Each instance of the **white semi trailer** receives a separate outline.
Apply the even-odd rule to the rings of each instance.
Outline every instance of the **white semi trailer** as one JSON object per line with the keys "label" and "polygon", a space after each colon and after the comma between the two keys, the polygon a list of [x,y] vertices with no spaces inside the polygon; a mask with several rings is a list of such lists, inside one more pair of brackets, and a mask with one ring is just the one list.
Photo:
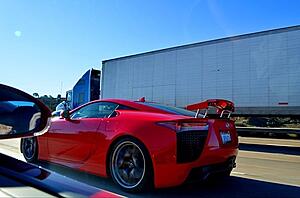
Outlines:
{"label": "white semi trailer", "polygon": [[147,100],[181,107],[210,98],[220,98],[233,101],[236,106],[237,113],[248,114],[299,115],[300,109],[300,25],[284,28],[248,34],[203,42],[175,47],[128,56],[102,61],[101,98],[113,98],[136,99],[144,96]]}

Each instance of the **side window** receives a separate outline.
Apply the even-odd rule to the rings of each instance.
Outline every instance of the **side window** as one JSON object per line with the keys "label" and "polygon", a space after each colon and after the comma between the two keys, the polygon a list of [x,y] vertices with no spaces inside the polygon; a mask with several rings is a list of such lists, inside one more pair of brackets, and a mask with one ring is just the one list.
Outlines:
{"label": "side window", "polygon": [[118,110],[136,110],[134,108],[128,107],[123,105],[119,105],[117,109]]}
{"label": "side window", "polygon": [[73,113],[71,115],[71,119],[91,118],[106,118],[110,116],[118,106],[117,104],[108,102],[96,102],[98,103],[93,103],[81,108]]}

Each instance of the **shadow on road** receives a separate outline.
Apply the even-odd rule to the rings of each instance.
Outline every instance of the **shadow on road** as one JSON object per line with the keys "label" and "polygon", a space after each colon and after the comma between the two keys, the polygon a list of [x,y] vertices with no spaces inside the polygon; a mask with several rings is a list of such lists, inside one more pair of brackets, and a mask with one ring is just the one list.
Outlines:
{"label": "shadow on road", "polygon": [[283,146],[267,145],[249,144],[245,143],[241,143],[239,144],[239,148],[240,150],[253,151],[260,152],[275,153],[293,155],[300,155],[300,147]]}
{"label": "shadow on road", "polygon": [[39,165],[57,172],[74,179],[97,187],[103,189],[126,196],[131,197],[220,197],[228,198],[239,197],[270,197],[274,198],[293,197],[298,198],[300,194],[300,187],[261,181],[233,176],[216,181],[209,181],[198,183],[190,184],[186,184],[178,187],[163,189],[154,190],[150,192],[137,194],[131,194],[125,193],[116,187],[110,179],[106,179],[102,178],[96,176],[81,172],[68,168],[44,162],[40,162]]}

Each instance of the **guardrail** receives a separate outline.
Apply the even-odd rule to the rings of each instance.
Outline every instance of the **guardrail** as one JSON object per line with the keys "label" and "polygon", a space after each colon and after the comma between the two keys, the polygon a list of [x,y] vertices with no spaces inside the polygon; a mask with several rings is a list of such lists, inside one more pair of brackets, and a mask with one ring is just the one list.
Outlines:
{"label": "guardrail", "polygon": [[257,127],[236,127],[238,133],[250,133],[248,132],[257,133],[265,133],[284,134],[295,134],[300,135],[300,129],[296,128],[275,128]]}

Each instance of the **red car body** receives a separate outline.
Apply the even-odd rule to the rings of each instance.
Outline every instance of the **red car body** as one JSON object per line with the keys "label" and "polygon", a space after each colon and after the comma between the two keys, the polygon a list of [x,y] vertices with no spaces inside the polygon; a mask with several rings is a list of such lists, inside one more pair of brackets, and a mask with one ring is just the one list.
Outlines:
{"label": "red car body", "polygon": [[[72,111],[71,114],[83,107],[94,103],[103,102],[114,103],[128,108],[117,110],[114,116],[107,118],[88,118],[69,120],[61,117],[57,118],[53,118],[51,126],[48,132],[41,136],[37,137],[38,141],[38,159],[49,161],[104,177],[109,177],[108,161],[112,146],[116,142],[122,138],[130,136],[141,142],[147,150],[150,156],[152,163],[154,175],[154,184],[156,188],[167,187],[179,185],[185,181],[198,170],[201,169],[201,175],[205,177],[212,172],[216,172],[220,169],[233,168],[238,151],[238,140],[236,131],[234,121],[226,119],[195,118],[168,112],[164,110],[145,105],[141,102],[112,99],[94,101],[84,105]],[[193,123],[197,123],[197,134],[201,133],[205,134],[201,148],[196,145],[198,136],[186,136],[182,131],[180,136],[176,131],[176,127],[187,125],[188,129]],[[227,131],[231,137],[230,143],[223,144],[220,132]],[[194,145],[196,149],[187,145],[187,141]],[[198,148],[199,152],[195,154],[191,154]]]}

